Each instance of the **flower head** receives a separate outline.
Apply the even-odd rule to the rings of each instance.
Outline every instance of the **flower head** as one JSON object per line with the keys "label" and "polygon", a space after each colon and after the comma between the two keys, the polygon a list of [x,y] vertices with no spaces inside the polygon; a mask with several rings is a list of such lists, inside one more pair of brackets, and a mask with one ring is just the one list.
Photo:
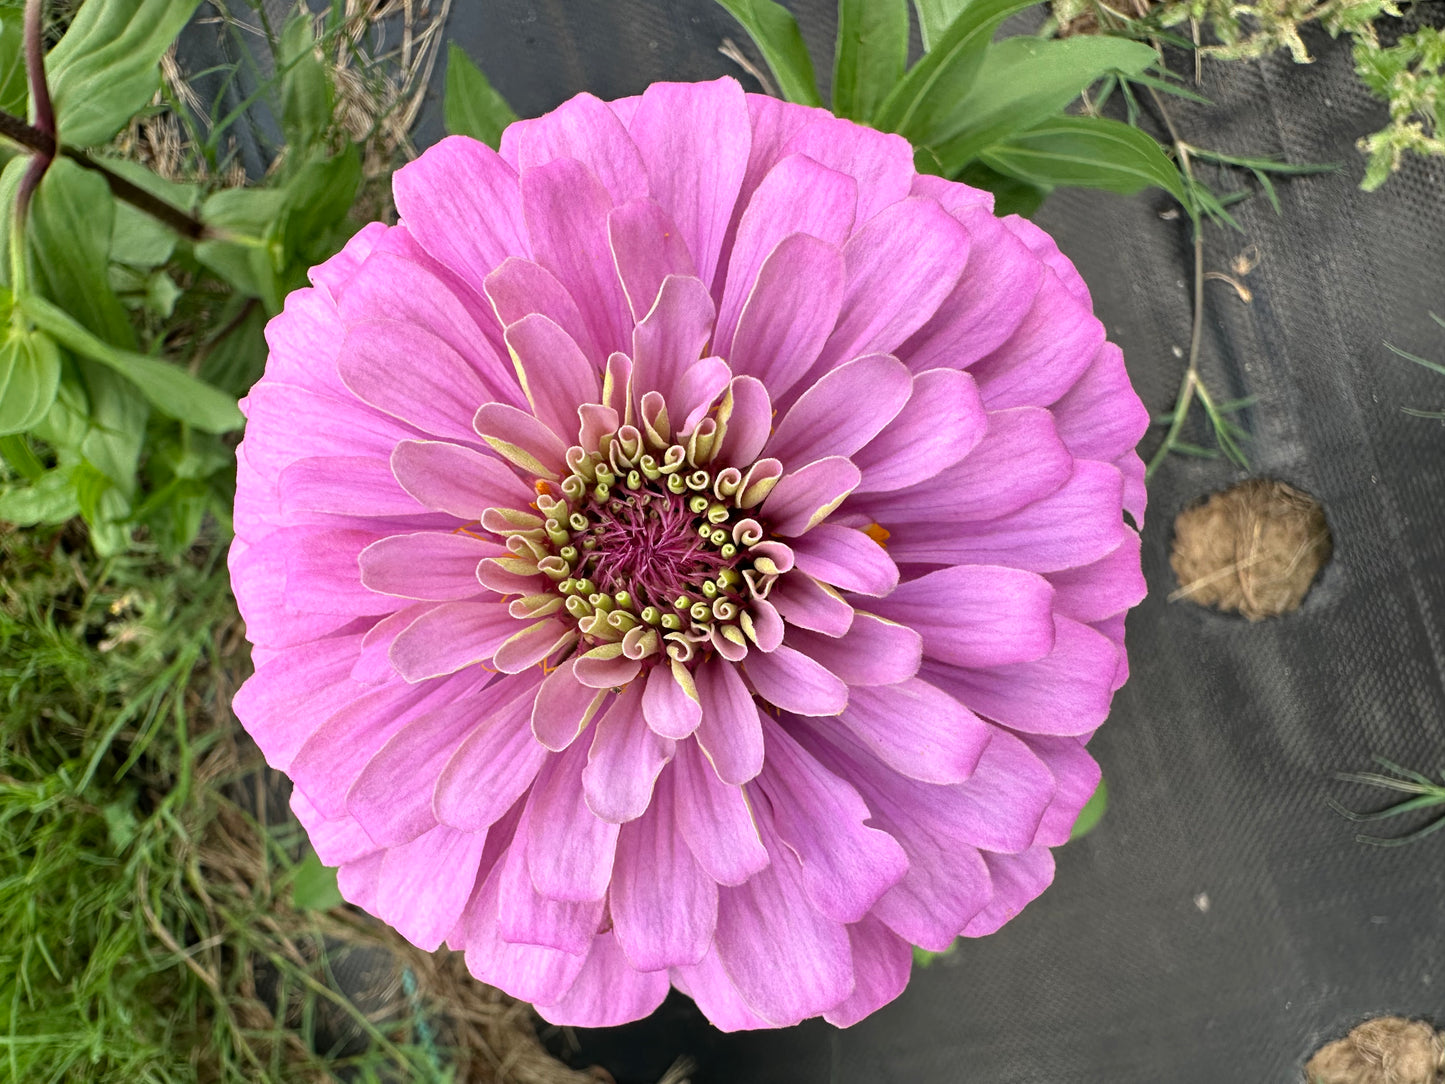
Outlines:
{"label": "flower head", "polygon": [[782,1026],[819,1014],[848,1025],[899,994],[915,944],[931,950],[997,929],[1049,883],[1052,857],[1099,778],[1084,746],[1124,679],[1123,614],[1143,596],[1138,538],[1121,513],[1142,514],[1142,468],[1132,449],[1148,421],[1071,265],[1037,227],[993,214],[988,194],[915,173],[905,140],[718,83],[653,86],[641,97],[606,104],[586,94],[506,131],[499,154],[464,138],[445,139],[395,176],[400,226],[369,225],[268,326],[269,367],[247,399],[230,568],[258,667],[234,706],[271,763],[295,780],[293,806],[346,895],[421,946],[463,949],[470,970],[562,1023],[602,1026],[646,1015],[675,984],[721,1028]]}

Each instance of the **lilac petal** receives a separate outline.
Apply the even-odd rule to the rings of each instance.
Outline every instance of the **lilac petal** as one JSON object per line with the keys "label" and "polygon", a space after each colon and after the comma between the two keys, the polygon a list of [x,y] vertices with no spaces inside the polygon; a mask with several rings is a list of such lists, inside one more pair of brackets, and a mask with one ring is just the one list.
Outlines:
{"label": "lilac petal", "polygon": [[536,622],[515,633],[497,648],[492,661],[493,666],[498,672],[506,674],[518,674],[545,661],[560,649],[575,640],[578,635],[575,625],[553,619],[549,619]]}
{"label": "lilac petal", "polygon": [[641,668],[640,662],[621,654],[621,644],[611,644],[585,653],[577,657],[573,672],[578,682],[599,689],[608,689],[625,686],[637,676]]}
{"label": "lilac petal", "polygon": [[592,1028],[613,1027],[646,1017],[660,1005],[671,987],[665,971],[643,972],[633,968],[620,947],[616,936],[607,933],[597,935],[584,967],[566,993],[559,999],[550,1003],[537,1003],[535,1009],[541,1017],[554,1025]]}
{"label": "lilac petal", "polygon": [[715,655],[693,671],[702,710],[701,720],[696,732],[698,745],[710,761],[718,779],[725,783],[740,784],[752,779],[762,768],[764,752],[761,724],[756,704],[734,665]]}
{"label": "lilac petal", "polygon": [[890,554],[899,563],[1002,564],[1043,573],[1085,565],[1104,557],[1120,545],[1127,529],[1118,511],[1121,505],[1123,484],[1120,474],[1113,466],[1079,459],[1068,482],[1057,491],[1008,516],[989,521],[898,525],[891,527]]}
{"label": "lilac petal", "polygon": [[878,597],[888,595],[898,584],[899,570],[883,546],[862,531],[829,523],[820,523],[807,533],[791,542],[797,569],[838,589]]}
{"label": "lilac petal", "polygon": [[473,420],[473,427],[483,440],[501,455],[525,471],[536,476],[559,478],[570,472],[565,460],[566,445],[559,436],[537,419],[521,410],[503,404],[489,403],[478,409]]}
{"label": "lilac petal", "polygon": [[670,976],[675,987],[692,999],[703,1012],[712,1026],[723,1032],[771,1028],[775,1025],[757,1014],[741,996],[723,968],[714,945],[697,965],[671,968]]}
{"label": "lilac petal", "polygon": [[400,487],[426,507],[469,521],[478,521],[487,507],[524,508],[536,497],[505,465],[468,447],[445,442],[403,441],[392,451],[390,469]]}
{"label": "lilac petal", "polygon": [[1047,406],[1057,401],[1083,375],[1105,340],[1105,329],[1086,306],[1073,299],[1053,271],[1046,271],[1032,308],[1009,340],[988,356],[970,366],[985,404],[992,410],[1025,405]]}
{"label": "lilac petal", "polygon": [[471,598],[482,593],[476,577],[477,565],[482,559],[499,555],[499,547],[466,534],[444,534],[437,531],[385,537],[363,549],[358,557],[363,584],[373,591],[422,601],[444,601]]}
{"label": "lilac petal", "polygon": [[742,787],[723,783],[695,742],[681,742],[671,763],[677,826],[697,862],[712,880],[723,885],[738,885],[767,866],[769,858],[762,844],[749,804]]}
{"label": "lilac petal", "polygon": [[894,933],[875,917],[869,915],[848,928],[855,980],[853,992],[847,999],[823,1014],[825,1019],[836,1027],[849,1027],[895,999],[903,992],[910,976],[913,959],[912,946]]}
{"label": "lilac petal", "polygon": [[381,866],[385,856],[383,852],[377,852],[357,861],[344,864],[337,870],[337,888],[343,899],[353,905],[372,912],[376,910],[379,891],[379,878]]}
{"label": "lilac petal", "polygon": [[294,461],[282,471],[277,483],[282,513],[292,520],[299,514],[308,512],[350,516],[408,516],[425,512],[426,508],[398,484],[385,459],[348,456],[344,457],[313,457]]}
{"label": "lilac petal", "polygon": [[[266,364],[266,380],[256,386],[264,388],[273,380],[281,386],[310,388],[329,397],[345,397],[347,393],[335,371],[335,361],[340,343],[345,333],[345,326],[325,290],[294,290],[285,298],[281,315],[265,326],[264,337],[271,351]],[[254,415],[254,406],[248,398],[242,400],[242,408],[250,418]]]}
{"label": "lilac petal", "polygon": [[847,274],[842,311],[837,326],[818,359],[820,368],[830,368],[845,360],[870,352],[894,353],[916,331],[926,323],[957,284],[968,257],[970,241],[967,231],[934,201],[923,197],[910,197],[879,212],[851,237],[842,250]]}
{"label": "lilac petal", "polygon": [[701,358],[703,348],[712,332],[713,302],[702,282],[694,278],[670,276],[663,281],[654,305],[632,333],[633,391],[638,398],[650,391],[657,391],[670,403],[684,372]]}
{"label": "lilac petal", "polygon": [[1139,455],[1131,451],[1113,462],[1124,478],[1123,507],[1132,518],[1136,526],[1141,530],[1144,525],[1144,516],[1147,500],[1146,477],[1146,468]]}
{"label": "lilac petal", "polygon": [[842,503],[858,484],[861,476],[850,460],[841,456],[832,456],[814,462],[783,475],[763,503],[761,511],[773,533],[785,537],[803,535],[819,524]]}
{"label": "lilac petal", "polygon": [[379,871],[376,914],[423,951],[434,952],[457,923],[474,889],[486,838],[485,834],[462,832],[439,825],[410,842],[387,850]]}
{"label": "lilac petal", "polygon": [[1031,252],[1056,274],[1071,296],[1080,303],[1087,306],[1092,303],[1087,286],[1074,265],[1061,253],[1052,237],[1038,226],[1015,213],[998,219],[1002,225],[1027,246]]}
{"label": "lilac petal", "polygon": [[720,304],[716,348],[727,357],[736,354],[735,334],[742,313],[759,280],[765,263],[785,239],[798,233],[824,243],[818,251],[833,251],[842,246],[852,232],[858,189],[853,178],[825,167],[812,159],[798,154],[778,162],[753,192],[741,216],[729,257],[726,280]]}
{"label": "lilac petal", "polygon": [[[494,709],[455,749],[438,774],[432,798],[432,809],[438,821],[455,828],[475,832],[485,830],[500,821],[529,788],[548,757],[546,751],[531,736],[528,725],[530,709],[538,694],[535,686],[523,680],[519,685],[524,693]],[[508,679],[509,685],[519,680]]]}
{"label": "lilac petal", "polygon": [[260,545],[248,545],[244,537],[239,535],[233,541],[227,558],[233,587],[246,628],[246,634],[253,644],[253,660],[256,666],[263,665],[271,656],[285,648],[311,642],[347,630],[357,621],[354,615],[313,613],[298,613],[285,605],[285,578],[276,574],[278,564],[284,567],[286,544],[276,547],[268,544],[274,535],[263,538]]}
{"label": "lilac petal", "polygon": [[300,789],[294,787],[288,804],[306,831],[308,838],[322,863],[332,867],[352,862],[376,853],[379,848],[352,817],[325,818]]}
{"label": "lilac petal", "polygon": [[820,914],[809,898],[798,860],[764,817],[759,825],[771,863],[741,886],[720,888],[715,948],[729,978],[751,1008],[777,1026],[788,1026],[832,1008],[849,996],[854,983],[846,927]]}
{"label": "lilac petal", "polygon": [[1006,516],[1060,489],[1073,474],[1073,458],[1059,439],[1049,410],[1035,407],[1022,407],[988,414],[988,430],[976,449],[936,481],[956,495],[945,517],[950,520],[988,520]]}
{"label": "lilac petal", "polygon": [[767,759],[755,785],[768,797],[777,834],[801,863],[801,882],[811,902],[824,916],[842,923],[858,922],[883,893],[902,878],[908,866],[903,849],[886,833],[864,826],[871,816],[870,809],[852,786],[823,767],[775,722],[765,720]]}
{"label": "lilac petal", "polygon": [[975,770],[966,781],[953,788],[954,801],[949,812],[953,832],[958,840],[986,851],[1018,852],[1031,846],[1046,810],[1056,795],[1055,780],[1046,766],[1018,736],[995,727],[992,737]]}
{"label": "lilac petal", "polygon": [[579,405],[597,402],[600,392],[597,370],[571,336],[559,325],[544,315],[532,313],[506,329],[506,338],[524,392],[535,416],[555,433],[568,436],[577,431]]}
{"label": "lilac petal", "polygon": [[990,667],[1041,659],[1053,649],[1053,590],[1048,581],[1037,574],[999,566],[959,566],[930,573],[904,584],[875,606],[881,614],[916,629],[922,636],[923,651],[931,658],[963,667]]}
{"label": "lilac petal", "polygon": [[1126,529],[1122,543],[1112,552],[1090,565],[1051,573],[1048,578],[1054,588],[1054,609],[1062,615],[1084,623],[1096,622],[1128,610],[1143,600],[1148,590],[1141,570],[1141,545],[1139,535]]}
{"label": "lilac petal", "polygon": [[669,402],[669,408],[674,416],[674,424],[679,435],[691,434],[728,388],[732,378],[730,367],[722,358],[704,357],[693,363],[682,373]]}
{"label": "lilac petal", "polygon": [[913,149],[902,136],[882,133],[821,112],[812,114],[812,120],[789,138],[781,151],[785,155],[801,154],[853,178],[858,182],[859,202],[856,221],[864,224],[884,209],[908,197],[915,174]]}
{"label": "lilac petal", "polygon": [[344,398],[320,394],[305,388],[263,381],[251,389],[246,397],[250,416],[248,427],[252,439],[243,442],[248,465],[270,481],[294,461],[315,457],[356,456],[385,459],[398,441],[417,437],[416,430],[366,405],[343,389]]}
{"label": "lilac petal", "polygon": [[794,386],[811,368],[836,325],[844,300],[845,265],[843,255],[836,247],[805,234],[792,234],[782,239],[765,257],[736,323],[730,342],[723,341],[721,318],[715,348],[726,355],[735,373],[759,377],[776,400]]}
{"label": "lilac petal", "polygon": [[839,718],[865,748],[889,767],[906,777],[930,784],[956,784],[971,776],[990,741],[992,728],[948,694],[916,677],[891,686],[851,688],[849,704]]}
{"label": "lilac petal", "polygon": [[[838,595],[836,591],[803,572],[800,567],[800,572],[779,578],[774,584],[769,599],[788,624],[804,629],[820,632],[828,636],[840,636],[847,632],[854,618],[853,608]],[[832,526],[824,524],[799,542],[806,542],[823,528]]]}
{"label": "lilac petal", "polygon": [[642,971],[654,971],[674,966],[696,964],[704,957],[713,939],[717,914],[717,885],[697,863],[676,825],[671,772],[658,784],[653,804],[642,817],[624,825],[620,831],[609,900],[614,932],[633,968]]}
{"label": "lilac petal", "polygon": [[611,253],[606,231],[606,218],[615,202],[595,176],[583,164],[567,157],[524,172],[521,179],[522,202],[535,260],[557,277],[577,303],[600,350],[609,352],[626,348],[631,321],[622,289],[612,265]]}
{"label": "lilac petal", "polygon": [[1053,856],[1047,847],[1034,847],[1019,854],[1001,854],[985,853],[984,857],[994,889],[994,896],[988,907],[972,919],[962,932],[965,937],[979,937],[992,933],[1021,912],[1025,906],[1043,892],[1052,881],[1055,869]]}
{"label": "lilac petal", "polygon": [[648,176],[638,148],[608,105],[590,94],[581,93],[541,117],[510,125],[503,134],[500,151],[503,157],[515,162],[522,176],[557,159],[575,160],[588,169],[605,187],[614,203],[620,204],[648,194]]}
{"label": "lilac petal", "polygon": [[915,372],[936,368],[965,368],[1004,344],[1029,312],[1043,277],[1045,268],[988,210],[980,207],[954,214],[972,237],[969,258],[955,289],[939,306],[928,321],[896,353]]}
{"label": "lilac petal", "polygon": [[307,279],[322,292],[334,300],[340,296],[348,282],[353,278],[368,255],[391,230],[399,227],[390,227],[381,222],[369,222],[350,238],[339,252],[321,264],[307,270]]}
{"label": "lilac petal", "polygon": [[1076,457],[1111,461],[1133,450],[1149,427],[1149,416],[1130,384],[1122,353],[1116,344],[1105,342],[1078,381],[1052,407],[1060,437]]}
{"label": "lilac petal", "polygon": [[634,820],[645,812],[650,802],[657,777],[673,754],[673,742],[656,734],[647,724],[642,711],[643,682],[633,682],[598,719],[586,766],[582,773],[582,785],[588,808],[601,820],[617,824]]}
{"label": "lilac petal", "polygon": [[531,717],[531,729],[538,742],[548,750],[561,753],[586,729],[608,692],[580,683],[574,673],[576,657],[564,661],[546,677],[538,693]]}
{"label": "lilac petal", "polygon": [[285,772],[317,722],[358,695],[363,689],[349,677],[363,637],[359,634],[335,636],[294,647],[259,665],[238,691],[232,702],[233,711],[260,747],[269,765]]}
{"label": "lilac petal", "polygon": [[[534,1002],[557,1000],[568,990],[586,962],[586,956],[538,946],[509,943],[501,939],[498,927],[500,868],[495,868],[468,905],[464,918],[466,933],[465,961],[471,974],[480,981],[496,986],[514,997]],[[525,841],[519,837],[511,846],[525,846]]]}
{"label": "lilac petal", "polygon": [[378,538],[376,532],[355,530],[320,530],[308,527],[299,527],[277,532],[270,541],[278,542],[285,569],[283,602],[292,611],[373,616],[383,614],[398,607],[396,600],[373,592],[362,584],[357,562],[361,551]]}
{"label": "lilac petal", "polygon": [[875,437],[893,420],[909,399],[913,381],[907,368],[889,354],[875,354],[859,357],[832,370],[805,391],[782,418],[764,452],[788,465],[799,466],[827,456],[851,456]]}
{"label": "lilac petal", "polygon": [[545,268],[529,260],[510,257],[485,277],[483,288],[503,329],[534,313],[546,316],[562,328],[584,353],[595,368],[601,370],[605,357],[592,338],[591,332],[576,302],[561,282]]}
{"label": "lilac petal", "polygon": [[746,635],[764,652],[774,651],[781,644],[785,631],[785,626],[781,616],[768,599],[754,598],[745,612],[750,623],[744,622],[742,627]]}
{"label": "lilac petal", "polygon": [[324,817],[348,817],[346,795],[367,763],[398,730],[423,714],[468,699],[482,687],[484,675],[463,674],[415,686],[397,682],[368,690],[333,710],[315,715],[323,721],[319,725],[305,724],[309,734],[296,753],[286,771]]}
{"label": "lilac petal", "polygon": [[657,665],[649,673],[642,701],[642,711],[649,727],[663,738],[678,740],[688,737],[698,728],[702,717],[701,701],[692,673],[681,664],[674,661],[670,666]]}
{"label": "lilac petal", "polygon": [[565,752],[550,756],[538,776],[529,801],[529,809],[534,811],[526,838],[527,859],[537,891],[548,898],[566,901],[598,900],[605,894],[610,879],[619,825],[599,819],[585,802],[582,774],[589,755],[584,744],[575,742]]}
{"label": "lilac petal", "polygon": [[751,653],[745,667],[748,677],[759,696],[783,710],[805,716],[836,716],[847,704],[848,692],[847,685],[816,661],[786,645],[770,653]]}
{"label": "lilac petal", "polygon": [[722,437],[715,452],[714,462],[747,468],[759,457],[771,431],[772,419],[771,401],[766,388],[759,379],[749,376],[738,376],[730,382],[728,395],[719,414],[719,425],[726,423]]}
{"label": "lilac petal", "polygon": [[[532,882],[524,845],[509,846],[500,866],[500,879],[498,885],[498,933],[506,941],[541,946],[584,956],[591,947],[604,912],[605,899],[577,902],[565,902],[548,899],[538,894]],[[530,817],[537,812],[529,806],[524,810],[516,828],[515,840],[525,840],[529,833]]]}
{"label": "lilac petal", "polygon": [[954,217],[979,209],[992,213],[995,201],[992,193],[986,190],[972,187],[962,182],[950,181],[936,175],[918,174],[913,177],[910,190],[911,194],[927,196],[936,200]]}
{"label": "lilac petal", "polygon": [[610,249],[634,322],[640,322],[653,307],[664,280],[670,276],[699,277],[686,243],[667,214],[653,199],[639,199],[613,209],[607,222]]}
{"label": "lilac petal", "polygon": [[1015,730],[1042,734],[1075,735],[1094,731],[1108,715],[1119,651],[1108,637],[1087,626],[1061,616],[1055,616],[1055,649],[1043,659],[988,669],[967,670],[925,662],[924,677],[949,692],[975,712]]}
{"label": "lilac petal", "polygon": [[971,375],[942,368],[920,372],[914,377],[911,397],[892,423],[852,457],[863,478],[855,494],[897,490],[932,478],[970,454],[983,438],[989,422]]}
{"label": "lilac petal", "polygon": [[431,255],[473,283],[481,283],[489,272],[509,256],[528,254],[516,172],[491,149],[476,140],[449,136],[431,147],[426,154],[395,172],[391,184],[397,209],[411,235]]}
{"label": "lilac petal", "polygon": [[426,612],[399,634],[393,642],[388,656],[393,666],[405,681],[414,683],[452,673],[491,658],[497,648],[519,629],[519,622],[510,616],[506,605],[499,602],[456,601],[443,603]]}
{"label": "lilac petal", "polygon": [[1095,792],[1101,780],[1101,771],[1097,763],[1079,738],[1038,735],[1019,735],[1049,770],[1057,785],[1053,799],[1044,813],[1032,843],[1036,845],[1059,846],[1069,841],[1080,812]]}
{"label": "lilac petal", "polygon": [[680,229],[703,282],[710,283],[717,268],[725,236],[748,163],[752,129],[742,87],[731,78],[705,83],[681,84],[656,83],[648,87],[628,128],[647,165],[651,193]]}
{"label": "lilac petal", "polygon": [[849,630],[841,637],[833,638],[801,630],[789,631],[788,645],[817,662],[851,687],[895,685],[915,676],[921,664],[924,640],[913,628],[864,612],[857,612]]}

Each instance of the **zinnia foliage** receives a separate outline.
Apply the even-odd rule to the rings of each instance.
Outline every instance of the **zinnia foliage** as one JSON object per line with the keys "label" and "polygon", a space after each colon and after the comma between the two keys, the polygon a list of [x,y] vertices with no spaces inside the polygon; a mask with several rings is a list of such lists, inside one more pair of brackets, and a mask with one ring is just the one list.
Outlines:
{"label": "zinnia foliage", "polygon": [[258,668],[234,706],[271,763],[295,780],[293,806],[345,895],[422,946],[461,949],[472,972],[566,1024],[606,1026],[646,1015],[676,985],[723,1029],[781,1026],[817,1015],[846,1026],[900,994],[914,944],[933,950],[998,929],[1039,893],[1100,773],[1084,747],[1125,677],[1124,612],[1143,596],[1138,537],[1122,514],[1142,515],[1144,474],[1133,448],[1148,422],[1077,272],[1036,226],[993,216],[987,193],[916,173],[906,141],[718,80],[606,104],[586,94],[505,132],[499,154],[467,138],[447,138],[395,176],[400,226],[369,225],[268,326],[269,366],[246,400],[231,570]]}

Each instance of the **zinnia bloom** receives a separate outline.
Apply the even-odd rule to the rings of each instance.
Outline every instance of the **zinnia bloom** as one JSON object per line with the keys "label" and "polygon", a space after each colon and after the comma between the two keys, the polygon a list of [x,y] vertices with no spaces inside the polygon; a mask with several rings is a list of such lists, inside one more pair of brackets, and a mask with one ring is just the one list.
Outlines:
{"label": "zinnia bloom", "polygon": [[499,154],[463,137],[444,140],[394,177],[400,226],[369,225],[268,326],[269,367],[247,398],[230,568],[257,666],[234,708],[271,763],[295,780],[293,807],[346,896],[423,947],[463,949],[470,970],[564,1024],[604,1026],[647,1015],[675,985],[723,1029],[788,1025],[818,1014],[846,1026],[899,995],[916,945],[933,950],[998,929],[1051,881],[1052,858],[1100,776],[1084,747],[1125,677],[1124,612],[1143,596],[1138,539],[1121,512],[1142,513],[1143,469],[1132,449],[1148,422],[1075,270],[1041,231],[1019,218],[995,219],[987,193],[916,173],[906,141],[721,82],[662,86],[613,104],[586,95],[506,131]]}

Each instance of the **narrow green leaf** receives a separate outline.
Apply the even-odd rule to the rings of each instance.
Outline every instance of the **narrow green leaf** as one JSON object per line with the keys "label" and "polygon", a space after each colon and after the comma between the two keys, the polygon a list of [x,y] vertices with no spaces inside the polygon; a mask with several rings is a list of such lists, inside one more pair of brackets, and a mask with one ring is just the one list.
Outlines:
{"label": "narrow green leaf", "polygon": [[976,79],[994,32],[1006,16],[1033,5],[1038,0],[972,0],[948,27],[931,50],[897,84],[877,112],[875,125],[884,130],[898,132],[914,143],[936,144],[951,137],[967,119],[961,108]]}
{"label": "narrow green leaf", "polygon": [[908,0],[839,0],[839,24],[835,54],[832,108],[836,115],[866,122],[902,77],[906,69],[909,31]]}
{"label": "narrow green leaf", "polygon": [[995,144],[980,155],[981,162],[1000,172],[1040,186],[1071,186],[1097,188],[1124,194],[1136,193],[1149,186],[1161,187],[1185,203],[1185,193],[1180,173],[1155,140],[1136,128],[1104,118],[1063,116]]}
{"label": "narrow green leaf", "polygon": [[1116,72],[1131,78],[1148,69],[1159,57],[1150,46],[1125,39],[1105,36],[1078,36],[1055,41],[1021,36],[999,41],[987,50],[977,80],[960,109],[965,119],[956,134],[935,148],[947,176],[954,173],[985,148],[1017,132],[1028,130],[1063,110],[1088,87],[1107,74]]}
{"label": "narrow green leaf", "polygon": [[28,481],[33,482],[39,479],[45,468],[43,463],[36,455],[29,443],[23,436],[12,435],[0,438],[0,456],[12,470]]}
{"label": "narrow green leaf", "polygon": [[326,157],[318,153],[302,165],[283,188],[285,202],[276,233],[280,247],[281,286],[285,292],[304,284],[304,269],[323,262],[336,252],[355,229],[350,227],[339,240],[337,234],[355,201],[363,177],[359,147],[353,142],[337,154]]}
{"label": "narrow green leaf", "polygon": [[309,852],[296,868],[292,885],[292,902],[298,909],[308,911],[325,911],[342,905],[344,901],[338,887],[336,869],[322,864],[314,852]]}
{"label": "narrow green leaf", "polygon": [[60,355],[53,341],[44,334],[12,328],[0,346],[0,434],[17,434],[30,430],[46,416],[56,399],[61,371]]}
{"label": "narrow green leaf", "polygon": [[499,92],[495,90],[483,72],[458,45],[449,43],[443,107],[445,128],[449,134],[467,136],[480,140],[494,149],[498,148],[503,130],[517,119],[517,115]]}
{"label": "narrow green leaf", "polygon": [[785,99],[799,104],[821,106],[814,68],[795,19],[787,9],[772,0],[716,0],[743,26],[762,53]]}
{"label": "narrow green leaf", "polygon": [[200,0],[99,0],[81,5],[67,32],[47,57],[46,68],[56,113],[59,138],[74,146],[91,146],[108,141],[148,104],[160,85],[159,61],[199,5]]}
{"label": "narrow green leaf", "polygon": [[922,43],[925,51],[931,50],[936,42],[940,40],[948,28],[968,4],[970,0],[912,0],[918,16]]}
{"label": "narrow green leaf", "polygon": [[316,53],[310,10],[303,5],[285,24],[279,44],[278,67],[282,73],[281,90],[281,125],[288,147],[293,154],[302,153],[320,142],[329,128],[334,104],[334,90],[326,67]]}
{"label": "narrow green leaf", "polygon": [[65,348],[110,368],[133,384],[152,405],[163,413],[207,432],[219,433],[239,429],[245,421],[233,398],[195,378],[179,367],[133,351],[117,348],[93,335],[66,312],[39,295],[33,295],[18,302],[21,311]]}
{"label": "narrow green leaf", "polygon": [[1070,839],[1075,840],[1085,835],[1096,827],[1106,811],[1108,803],[1108,788],[1105,780],[1101,778],[1095,791],[1081,811],[1071,831]]}
{"label": "narrow green leaf", "polygon": [[997,215],[1017,214],[1023,217],[1032,217],[1049,193],[1049,189],[1001,173],[978,161],[973,161],[960,172],[956,179],[973,187],[984,189],[995,194],[994,211]]}
{"label": "narrow green leaf", "polygon": [[27,114],[28,92],[24,63],[23,42],[23,15],[19,9],[7,11],[0,15],[0,110],[22,117]]}

